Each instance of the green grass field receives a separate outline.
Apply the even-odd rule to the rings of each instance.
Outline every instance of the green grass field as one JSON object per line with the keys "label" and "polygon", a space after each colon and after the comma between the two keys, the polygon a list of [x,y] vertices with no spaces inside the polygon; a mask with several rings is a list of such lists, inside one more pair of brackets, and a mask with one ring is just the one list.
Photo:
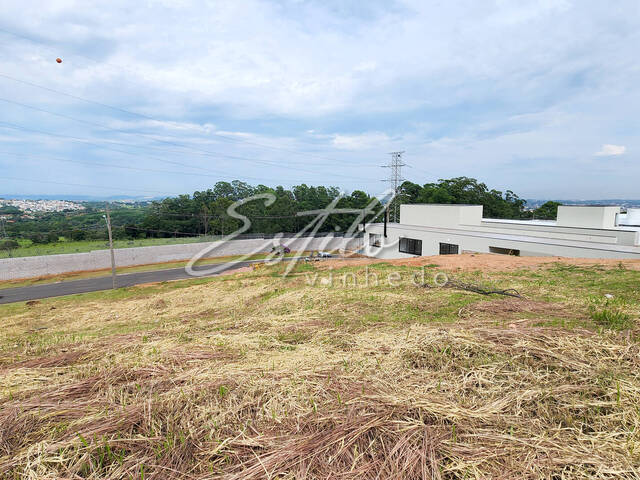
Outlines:
{"label": "green grass field", "polygon": [[[103,240],[71,241],[62,241],[50,244],[34,244],[29,240],[20,240],[20,248],[9,251],[0,251],[0,258],[21,257],[48,255],[79,253],[109,248],[108,242]],[[151,238],[131,240],[114,240],[114,248],[128,248],[161,245],[168,245],[205,242],[216,240],[220,237],[203,237],[158,238]]]}

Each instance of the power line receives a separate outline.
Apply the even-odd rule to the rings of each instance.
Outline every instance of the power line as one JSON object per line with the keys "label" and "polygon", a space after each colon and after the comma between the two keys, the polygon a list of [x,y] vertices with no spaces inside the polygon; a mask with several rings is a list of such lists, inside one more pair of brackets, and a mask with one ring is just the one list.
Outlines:
{"label": "power line", "polygon": [[432,173],[427,172],[427,171],[411,165],[406,165],[410,168],[414,170],[427,176],[427,177],[431,175]]}
{"label": "power line", "polygon": [[390,163],[381,167],[390,169],[390,174],[388,178],[382,181],[388,182],[393,190],[395,196],[392,201],[393,203],[394,218],[392,221],[399,222],[397,194],[398,194],[400,184],[405,180],[402,176],[402,167],[407,165],[402,161],[402,155],[404,151],[390,152],[391,158]]}
{"label": "power line", "polygon": [[[197,218],[213,218],[217,217],[232,218],[227,215],[215,215],[211,213],[205,214],[200,214],[196,213],[186,214],[163,212],[158,212],[151,210],[147,215],[162,217],[164,216],[169,217],[180,217],[192,219]],[[296,218],[300,218],[299,212],[288,215],[253,215],[246,213],[242,213],[242,215],[250,219],[277,219]],[[357,213],[338,213],[334,215],[354,215]]]}
{"label": "power line", "polygon": [[10,238],[22,238],[31,234],[59,234],[65,231],[72,231],[95,232],[101,230],[106,232],[106,226],[99,227],[95,226],[91,227],[75,226],[70,226],[67,228],[62,228],[55,230],[42,230],[38,229],[37,231],[26,230],[22,230],[20,234],[13,232],[9,233],[8,236]]}
{"label": "power line", "polygon": [[194,233],[182,232],[166,230],[154,229],[141,227],[137,227],[132,225],[126,225],[125,228],[140,231],[160,233],[166,233],[174,235],[178,235],[194,237],[202,237],[205,235]]}
{"label": "power line", "polygon": [[[217,152],[212,152],[187,145],[156,138],[149,134],[142,132],[134,133],[81,119],[7,99],[0,100],[27,108],[105,129],[129,135],[146,136],[156,142],[164,143],[191,150],[199,150],[205,154],[238,160],[242,160],[269,166],[281,167],[281,163],[277,163],[229,155],[224,155]],[[154,117],[79,96],[14,77],[0,72],[0,77],[67,97],[156,122],[163,124],[163,121]],[[212,132],[216,137],[237,143],[241,143],[311,157],[315,157],[325,160],[335,160],[328,157],[306,152],[300,152],[295,150],[258,143],[239,138],[223,135],[217,132]],[[13,124],[13,128],[16,128],[46,135],[50,135],[90,144],[96,145],[95,142],[85,139],[31,129]],[[142,146],[100,139],[104,143],[116,144],[132,148],[158,148],[147,145]],[[3,29],[0,30],[8,34],[42,44],[41,41]],[[166,163],[171,163],[185,167],[206,170],[196,166],[156,158],[156,160]],[[307,170],[289,166],[284,168],[312,173],[318,173],[314,170]],[[100,147],[130,155],[134,153],[102,146]],[[352,179],[354,177],[335,173],[329,174],[324,174],[327,175]],[[102,165],[118,168],[124,168],[123,166],[109,165]],[[108,64],[102,60],[98,63]],[[164,135],[169,137],[180,138],[169,135]],[[162,173],[176,173],[174,172],[158,172]],[[93,61],[97,60],[84,56]]]}
{"label": "power line", "polygon": [[[97,162],[86,162],[78,160],[56,157],[46,156],[46,160],[51,160],[55,161],[79,164],[93,166],[102,166],[110,168],[116,168],[146,172],[161,173],[176,175],[181,175],[205,177],[236,179],[236,177],[224,174],[213,174],[190,172],[184,172],[135,167]],[[33,155],[8,152],[0,152],[0,154],[31,158],[35,157]],[[280,181],[282,179],[276,179],[265,177],[258,177],[244,176],[244,178],[258,180]]]}
{"label": "power line", "polygon": [[[89,139],[45,131],[28,127],[10,122],[0,121],[1,124],[8,128],[46,135],[60,138],[64,138],[72,141],[96,146],[105,149],[135,156],[141,156],[141,154],[102,145],[96,142],[100,142],[137,148],[145,148],[144,146],[109,140],[99,139],[98,141]],[[219,156],[237,160],[243,160],[265,165],[270,166],[280,166],[292,170],[296,170],[308,173],[317,173],[316,171],[291,167],[281,164],[235,156],[220,154]],[[173,164],[189,168],[197,169],[219,173],[219,171],[208,169],[170,160],[166,160],[155,156],[150,156],[145,154],[144,158],[156,160],[165,163]],[[352,179],[354,178],[351,176],[333,173],[328,176],[341,177]],[[268,179],[266,177],[255,177],[253,178],[259,180]],[[184,153],[182,152],[170,152],[168,153]],[[222,173],[220,175],[231,177]],[[273,181],[278,181],[280,180],[269,179]],[[365,179],[363,181],[371,181]]]}
{"label": "power line", "polygon": [[[5,128],[16,130],[20,130],[60,138],[67,139],[72,141],[95,146],[99,148],[113,151],[139,157],[141,156],[141,154],[118,149],[102,145],[91,140],[62,134],[35,129],[8,122],[0,121],[0,124],[3,124]],[[188,168],[198,169],[205,171],[212,171],[208,169],[179,162],[163,159],[159,157],[144,155],[144,158],[155,160],[164,163],[176,165]],[[118,142],[107,142],[110,143],[115,143],[126,146],[130,146],[129,144]]]}
{"label": "power line", "polygon": [[[126,130],[110,127],[103,124],[82,119],[72,116],[30,105],[5,98],[0,97],[0,101],[12,104],[20,107],[63,118],[88,125],[97,127],[105,130],[136,137],[139,136],[146,137],[153,141],[170,145],[196,152],[195,154],[213,157],[221,157],[236,160],[241,160],[253,162],[259,162],[270,165],[281,167],[282,163],[263,160],[259,160],[207,150],[201,148],[197,148],[191,145],[157,138],[154,134],[150,134],[145,132],[130,132]],[[138,148],[143,148],[159,150],[165,152],[183,154],[186,152],[176,150],[167,150],[161,147],[157,147],[149,145],[138,145],[106,140],[101,140],[107,143],[113,143]],[[351,166],[364,166],[360,164],[354,164]],[[344,166],[344,161],[339,164]]]}
{"label": "power line", "polygon": [[[54,52],[59,53],[59,50],[49,46],[47,43],[38,39],[21,34],[16,33],[8,30],[4,28],[0,28],[0,32],[19,38],[26,40],[33,43],[37,43],[43,46],[50,51]],[[107,65],[114,68],[127,71],[133,73],[139,73],[133,71],[128,68],[101,60],[99,60],[81,53],[74,52],[73,56],[81,57],[89,60],[95,63],[102,65]]]}
{"label": "power line", "polygon": [[[108,187],[97,185],[81,184],[62,182],[50,181],[16,177],[0,176],[0,179],[9,180],[31,182],[53,184],[65,186],[75,186],[93,188],[112,190],[116,190],[120,191],[123,190],[119,187]],[[169,196],[173,195],[174,196],[181,195],[178,193],[172,193],[149,190],[138,189],[128,188],[128,190],[133,191],[149,193],[154,193]]]}
{"label": "power line", "polygon": [[[13,77],[4,73],[0,72],[0,76],[15,82],[22,83],[27,85],[71,98],[89,103],[130,115],[136,116],[157,122],[161,124],[167,122],[150,116],[107,104],[64,92],[31,82]],[[316,157],[320,159],[333,161],[337,165],[344,165],[344,162],[338,162],[334,159],[307,152],[301,152],[281,147],[272,146],[224,135],[216,132],[211,132],[218,138],[237,143],[241,143],[254,146],[291,153],[298,155]],[[170,135],[164,135],[174,138],[180,138]]]}

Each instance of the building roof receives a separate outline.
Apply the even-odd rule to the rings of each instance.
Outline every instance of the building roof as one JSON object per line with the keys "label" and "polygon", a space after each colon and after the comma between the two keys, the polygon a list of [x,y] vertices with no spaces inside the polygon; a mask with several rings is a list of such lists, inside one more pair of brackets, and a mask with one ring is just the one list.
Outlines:
{"label": "building roof", "polygon": [[420,206],[448,206],[452,207],[471,206],[481,207],[484,205],[476,204],[452,204],[432,203],[413,203],[409,204],[401,204],[401,206],[406,206],[404,205],[413,206],[411,205]]}
{"label": "building roof", "polygon": [[[523,219],[497,219],[483,218],[481,222],[494,223],[504,223],[528,225],[553,226],[557,226],[557,221],[553,220],[539,220],[531,219],[533,220]],[[602,229],[603,230],[639,231],[640,231],[640,225],[628,225],[620,222],[618,225],[612,228]],[[621,214],[619,218],[619,222],[625,220],[625,215]],[[563,228],[585,228],[583,227],[577,227],[563,226]],[[592,229],[599,230],[596,228],[590,228]]]}

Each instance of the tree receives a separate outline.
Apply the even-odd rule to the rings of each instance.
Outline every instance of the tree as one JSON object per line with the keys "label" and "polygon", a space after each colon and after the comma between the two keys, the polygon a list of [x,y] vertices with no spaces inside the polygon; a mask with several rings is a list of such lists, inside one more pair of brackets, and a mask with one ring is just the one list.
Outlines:
{"label": "tree", "polygon": [[14,206],[8,205],[2,205],[4,206],[0,206],[0,214],[7,215],[18,215],[22,213],[22,211],[18,208]]}
{"label": "tree", "polygon": [[128,223],[128,224],[124,226],[124,230],[126,237],[131,238],[136,238],[141,235],[144,235],[144,232],[141,232],[139,228],[134,224],[130,223]]}
{"label": "tree", "polygon": [[526,201],[518,197],[513,191],[507,190],[504,194],[500,191],[493,189],[489,190],[486,185],[473,178],[465,177],[458,177],[450,179],[441,179],[436,183],[431,183],[420,186],[411,182],[404,182],[401,186],[398,200],[402,203],[422,203],[431,204],[435,203],[452,204],[467,204],[484,205],[483,215],[487,217],[500,218],[522,218]]}
{"label": "tree", "polygon": [[534,210],[534,219],[556,220],[558,208],[561,204],[561,203],[553,201],[547,201],[538,208]]}
{"label": "tree", "polygon": [[54,232],[49,232],[46,236],[46,243],[55,243],[59,241],[59,237],[58,233]]}
{"label": "tree", "polygon": [[34,244],[44,244],[48,242],[47,237],[40,233],[35,232],[27,235],[27,238]]}
{"label": "tree", "polygon": [[80,241],[85,239],[86,235],[85,231],[78,229],[73,229],[70,233],[70,239],[73,241]]}

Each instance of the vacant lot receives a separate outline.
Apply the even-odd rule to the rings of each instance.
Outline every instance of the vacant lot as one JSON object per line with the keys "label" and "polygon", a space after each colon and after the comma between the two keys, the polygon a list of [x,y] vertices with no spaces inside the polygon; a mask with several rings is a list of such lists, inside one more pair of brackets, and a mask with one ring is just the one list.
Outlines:
{"label": "vacant lot", "polygon": [[[573,265],[569,262],[534,263],[513,268],[488,268],[486,257],[461,256],[457,259],[424,258],[409,264],[300,264],[287,279],[280,276],[284,266],[265,267],[252,272],[0,307],[0,478],[214,479],[499,478],[640,478],[640,273],[632,263]],[[423,280],[431,285],[434,273],[443,270],[458,281],[499,289],[514,288],[526,298],[488,296],[448,287],[426,288],[414,284],[423,282],[421,265],[426,265]],[[472,269],[476,260],[486,271]]]}
{"label": "vacant lot", "polygon": [[[63,254],[81,253],[96,250],[109,249],[108,241],[102,240],[62,241],[46,244],[34,244],[29,240],[19,240],[20,247],[9,251],[5,250],[0,250],[0,258],[22,257],[33,256]],[[150,246],[163,245],[169,245],[204,242],[216,240],[219,237],[201,237],[155,238],[148,238],[132,240],[113,240],[114,248],[126,248]]]}

